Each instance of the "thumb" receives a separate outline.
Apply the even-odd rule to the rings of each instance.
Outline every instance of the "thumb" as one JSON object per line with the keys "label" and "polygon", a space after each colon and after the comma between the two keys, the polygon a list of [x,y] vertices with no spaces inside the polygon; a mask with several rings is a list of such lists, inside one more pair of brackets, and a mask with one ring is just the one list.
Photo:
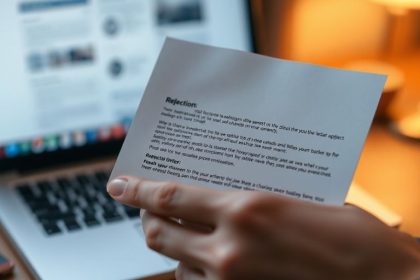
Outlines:
{"label": "thumb", "polygon": [[108,182],[107,187],[107,191],[110,196],[117,201],[130,206],[138,208],[142,208],[141,202],[140,195],[145,180],[143,178],[126,176],[124,176],[115,178]]}

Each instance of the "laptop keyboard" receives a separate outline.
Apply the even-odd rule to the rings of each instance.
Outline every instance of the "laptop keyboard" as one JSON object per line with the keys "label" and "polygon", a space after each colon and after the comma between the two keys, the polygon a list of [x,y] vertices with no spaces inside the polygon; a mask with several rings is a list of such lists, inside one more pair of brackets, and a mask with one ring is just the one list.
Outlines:
{"label": "laptop keyboard", "polygon": [[73,232],[120,221],[139,217],[139,209],[124,206],[114,201],[106,192],[106,184],[108,180],[109,172],[103,171],[98,171],[94,173],[87,173],[77,174],[72,177],[60,177],[54,180],[47,180],[19,185],[16,190],[34,215],[34,217],[40,224],[47,235],[54,235],[66,232]]}

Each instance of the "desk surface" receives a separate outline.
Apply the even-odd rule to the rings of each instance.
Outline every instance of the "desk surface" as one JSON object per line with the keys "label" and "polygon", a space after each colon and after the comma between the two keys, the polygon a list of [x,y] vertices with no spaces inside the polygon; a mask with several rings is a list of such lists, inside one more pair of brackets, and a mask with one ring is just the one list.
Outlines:
{"label": "desk surface", "polygon": [[420,141],[416,141],[404,139],[390,132],[387,126],[375,124],[372,128],[365,145],[354,179],[358,184],[384,204],[403,217],[403,221],[400,229],[413,235],[420,236]]}
{"label": "desk surface", "polygon": [[[372,128],[369,135],[358,166],[355,177],[355,181],[371,194],[403,217],[403,221],[401,229],[414,235],[420,236],[420,221],[419,217],[420,209],[419,196],[420,198],[420,142],[412,142],[406,141],[390,133],[385,125],[375,124]],[[10,245],[5,241],[4,236],[0,232],[0,252],[14,261],[17,265],[14,276],[7,279],[12,280],[31,279],[30,274],[19,259]]]}

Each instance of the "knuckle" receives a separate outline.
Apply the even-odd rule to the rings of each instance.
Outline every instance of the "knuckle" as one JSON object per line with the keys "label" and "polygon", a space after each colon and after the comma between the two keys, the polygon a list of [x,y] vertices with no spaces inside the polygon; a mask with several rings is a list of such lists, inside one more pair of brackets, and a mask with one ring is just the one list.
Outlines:
{"label": "knuckle", "polygon": [[347,214],[349,220],[357,223],[358,222],[365,219],[369,217],[369,214],[364,210],[358,207],[354,206],[352,206],[344,208]]}
{"label": "knuckle", "polygon": [[145,235],[146,242],[149,248],[150,248],[156,251],[161,251],[163,248],[162,242],[160,242],[163,229],[162,225],[160,223],[153,221],[149,221],[148,225],[146,226]]}
{"label": "knuckle", "polygon": [[140,201],[142,197],[141,190],[145,179],[139,178],[135,183],[131,191],[130,197],[136,202]]}
{"label": "knuckle", "polygon": [[214,269],[217,273],[220,279],[226,280],[235,279],[235,272],[241,264],[241,252],[238,246],[224,246],[217,249],[215,253],[214,260]]}
{"label": "knuckle", "polygon": [[[372,230],[377,227],[374,226],[382,223],[378,219],[371,214],[360,208],[353,206],[346,206],[339,209],[341,212],[342,220],[346,220],[346,228],[359,228],[360,232],[368,228]],[[363,231],[365,236],[370,235],[373,231]],[[356,235],[353,237],[356,238]]]}
{"label": "knuckle", "polygon": [[227,212],[227,218],[235,224],[248,224],[253,216],[261,212],[267,203],[264,195],[257,193],[252,193],[252,195],[247,195],[237,200],[231,204]]}
{"label": "knuckle", "polygon": [[155,194],[155,200],[156,206],[163,209],[167,209],[172,207],[174,199],[178,192],[179,192],[178,187],[175,183],[169,182],[164,185],[158,189],[157,190]]}

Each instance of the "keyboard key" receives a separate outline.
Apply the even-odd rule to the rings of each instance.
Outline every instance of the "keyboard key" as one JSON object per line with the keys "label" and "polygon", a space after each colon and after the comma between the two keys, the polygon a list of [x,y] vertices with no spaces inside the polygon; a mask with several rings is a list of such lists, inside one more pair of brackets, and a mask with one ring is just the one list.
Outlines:
{"label": "keyboard key", "polygon": [[42,225],[45,231],[48,235],[54,235],[60,233],[61,233],[61,229],[58,227],[56,223],[53,223],[50,222],[46,223],[42,223]]}
{"label": "keyboard key", "polygon": [[95,190],[101,193],[107,192],[106,191],[106,183],[94,183],[93,186]]}
{"label": "keyboard key", "polygon": [[97,197],[98,193],[98,191],[93,187],[90,186],[85,189],[87,195],[91,197]]}
{"label": "keyboard key", "polygon": [[61,177],[57,179],[57,184],[63,189],[64,189],[71,186],[72,185],[70,180],[69,179],[64,177]]}
{"label": "keyboard key", "polygon": [[45,194],[51,191],[52,189],[51,183],[47,181],[41,181],[37,183],[37,185],[39,189],[41,192],[41,193]]}
{"label": "keyboard key", "polygon": [[98,198],[96,197],[91,197],[87,195],[87,196],[84,197],[84,198],[88,205],[93,205],[97,203],[98,203]]}
{"label": "keyboard key", "polygon": [[72,212],[63,212],[59,211],[61,212],[47,212],[42,214],[36,215],[38,219],[41,223],[46,222],[55,222],[61,220],[69,220],[74,219],[76,218],[76,214]]}
{"label": "keyboard key", "polygon": [[107,193],[103,194],[103,195],[108,202],[114,202],[115,200]]}
{"label": "keyboard key", "polygon": [[96,214],[96,210],[94,208],[88,207],[83,209],[82,208],[82,212],[85,217],[88,216],[94,216]]}
{"label": "keyboard key", "polygon": [[103,183],[107,183],[109,178],[109,174],[108,173],[103,171],[100,171],[95,173],[95,176],[99,182]]}
{"label": "keyboard key", "polygon": [[103,212],[115,212],[117,207],[116,206],[114,203],[107,203],[102,205],[101,205],[103,210],[105,211]]}
{"label": "keyboard key", "polygon": [[82,186],[89,185],[91,181],[89,177],[88,176],[84,174],[79,174],[81,175],[77,175],[76,178],[77,182]]}
{"label": "keyboard key", "polygon": [[38,215],[43,215],[53,213],[60,213],[60,208],[56,205],[51,205],[45,206],[45,204],[43,208],[41,208],[41,207],[33,211],[34,214],[40,216]]}
{"label": "keyboard key", "polygon": [[80,207],[80,203],[76,200],[75,201],[69,200],[62,200],[63,205],[66,207],[68,211],[72,211],[79,207]]}
{"label": "keyboard key", "polygon": [[32,199],[31,201],[27,201],[27,204],[32,211],[32,212],[36,212],[40,210],[42,210],[48,208],[52,206],[49,201],[48,198],[44,197],[46,198]]}
{"label": "keyboard key", "polygon": [[123,218],[118,212],[114,211],[115,212],[105,212],[103,213],[103,217],[107,223],[110,223],[123,220]]}
{"label": "keyboard key", "polygon": [[64,220],[64,223],[67,229],[70,231],[80,230],[81,228],[81,227],[78,222],[74,219],[68,219]]}
{"label": "keyboard key", "polygon": [[92,216],[88,216],[83,219],[83,220],[87,227],[91,227],[100,225],[100,222],[95,218],[97,217]]}
{"label": "keyboard key", "polygon": [[18,187],[16,189],[19,194],[26,202],[30,201],[35,198],[35,196],[30,185],[25,184],[25,185],[16,186]]}
{"label": "keyboard key", "polygon": [[140,211],[139,209],[126,206],[124,206],[124,210],[126,214],[129,218],[139,218],[140,216]]}
{"label": "keyboard key", "polygon": [[47,205],[43,203],[30,202],[32,203],[28,203],[28,205],[30,209],[33,213],[37,213],[38,211],[42,211],[50,206],[51,205]]}

